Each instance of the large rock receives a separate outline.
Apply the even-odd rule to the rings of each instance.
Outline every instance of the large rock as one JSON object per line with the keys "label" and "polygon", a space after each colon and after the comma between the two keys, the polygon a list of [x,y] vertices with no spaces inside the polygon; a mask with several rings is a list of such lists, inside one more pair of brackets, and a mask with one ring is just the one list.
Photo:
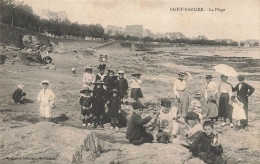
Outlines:
{"label": "large rock", "polygon": [[87,156],[93,160],[100,155],[100,148],[98,139],[91,131],[84,129],[79,129],[72,127],[67,127],[52,123],[46,122],[39,122],[39,123],[20,128],[11,129],[7,130],[1,132],[0,137],[0,159],[14,159],[19,160],[23,159],[38,160],[48,160],[52,163],[78,163],[82,160],[82,156]]}

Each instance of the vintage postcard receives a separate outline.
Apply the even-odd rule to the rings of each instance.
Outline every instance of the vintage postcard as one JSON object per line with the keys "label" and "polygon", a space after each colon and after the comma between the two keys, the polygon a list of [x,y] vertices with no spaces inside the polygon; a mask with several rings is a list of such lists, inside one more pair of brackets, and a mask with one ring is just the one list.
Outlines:
{"label": "vintage postcard", "polygon": [[0,163],[6,164],[21,163],[44,163],[61,164],[65,163],[140,164],[147,163],[162,164],[192,164],[207,163],[212,164],[259,163],[260,157],[260,100],[260,0],[107,0],[0,0]]}

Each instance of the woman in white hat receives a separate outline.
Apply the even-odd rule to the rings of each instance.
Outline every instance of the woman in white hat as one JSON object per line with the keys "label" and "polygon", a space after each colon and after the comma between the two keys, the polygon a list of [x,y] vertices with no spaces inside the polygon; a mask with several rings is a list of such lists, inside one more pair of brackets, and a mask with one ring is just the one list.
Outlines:
{"label": "woman in white hat", "polygon": [[17,87],[17,88],[14,92],[12,96],[13,99],[16,104],[24,104],[24,99],[26,95],[26,94],[27,93],[23,92],[25,86],[21,84],[20,83]]}
{"label": "woman in white hat", "polygon": [[42,82],[42,86],[43,88],[39,93],[37,97],[37,99],[40,104],[40,112],[41,118],[45,120],[50,121],[51,115],[51,110],[55,105],[54,106],[55,99],[55,95],[51,89],[48,89],[49,83],[49,81],[47,80],[43,80]]}
{"label": "woman in white hat", "polygon": [[92,68],[90,67],[86,67],[85,71],[83,75],[83,81],[82,79],[83,83],[83,88],[90,87],[88,88],[93,89],[93,84],[95,81],[95,77],[92,73]]}
{"label": "woman in white hat", "polygon": [[215,124],[218,124],[218,108],[216,100],[217,100],[218,87],[216,83],[213,81],[212,80],[212,75],[206,75],[206,82],[205,93],[205,97],[207,101],[207,117],[211,119]]}
{"label": "woman in white hat", "polygon": [[179,77],[174,83],[174,92],[175,96],[178,101],[178,107],[179,109],[178,113],[183,115],[181,116],[184,117],[185,117],[187,112],[188,112],[189,104],[189,97],[187,92],[186,91],[187,85],[186,80],[188,76],[189,75],[185,72],[180,72],[178,73]]}

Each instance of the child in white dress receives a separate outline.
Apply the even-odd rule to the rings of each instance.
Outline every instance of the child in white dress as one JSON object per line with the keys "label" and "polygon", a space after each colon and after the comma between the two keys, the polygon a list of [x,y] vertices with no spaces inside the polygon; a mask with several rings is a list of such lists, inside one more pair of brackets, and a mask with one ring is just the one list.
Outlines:
{"label": "child in white dress", "polygon": [[246,116],[243,108],[244,106],[245,105],[241,102],[240,101],[236,96],[232,96],[231,98],[233,110],[232,117],[234,120],[235,125],[235,129],[236,131],[238,130],[238,126],[240,126],[240,120],[246,119]]}

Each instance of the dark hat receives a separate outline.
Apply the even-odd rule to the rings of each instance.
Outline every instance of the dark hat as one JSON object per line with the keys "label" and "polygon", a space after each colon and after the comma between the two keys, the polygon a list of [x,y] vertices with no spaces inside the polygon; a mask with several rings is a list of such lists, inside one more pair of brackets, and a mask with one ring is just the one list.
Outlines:
{"label": "dark hat", "polygon": [[163,98],[162,100],[161,98],[161,104],[162,106],[167,105],[171,105],[171,101],[167,98]]}
{"label": "dark hat", "polygon": [[92,68],[88,66],[88,67],[85,68],[85,71],[90,70],[92,71]]}
{"label": "dark hat", "polygon": [[245,77],[241,75],[239,75],[238,78],[239,81],[244,81]]}
{"label": "dark hat", "polygon": [[87,87],[83,89],[79,92],[82,93],[91,93],[93,91],[88,87]]}
{"label": "dark hat", "polygon": [[179,77],[180,76],[184,76],[188,74],[185,72],[178,72]]}
{"label": "dark hat", "polygon": [[97,81],[93,83],[95,84],[103,84],[105,83],[101,80],[97,80]]}
{"label": "dark hat", "polygon": [[140,102],[134,102],[132,105],[133,109],[135,110],[138,109],[142,109],[147,107]]}
{"label": "dark hat", "polygon": [[136,72],[130,75],[134,76],[141,76],[142,74],[138,72]]}
{"label": "dark hat", "polygon": [[105,70],[106,68],[106,64],[100,64],[97,68]]}
{"label": "dark hat", "polygon": [[197,113],[193,112],[188,112],[186,115],[186,119],[193,119],[191,120],[195,119],[198,119],[199,117],[199,115]]}
{"label": "dark hat", "polygon": [[211,80],[212,76],[213,75],[206,75],[205,79],[206,78],[210,78]]}
{"label": "dark hat", "polygon": [[197,92],[194,97],[195,98],[201,98],[202,96],[202,94],[198,92]]}
{"label": "dark hat", "polygon": [[118,93],[121,92],[117,90],[119,89],[113,89],[109,92],[114,93]]}

